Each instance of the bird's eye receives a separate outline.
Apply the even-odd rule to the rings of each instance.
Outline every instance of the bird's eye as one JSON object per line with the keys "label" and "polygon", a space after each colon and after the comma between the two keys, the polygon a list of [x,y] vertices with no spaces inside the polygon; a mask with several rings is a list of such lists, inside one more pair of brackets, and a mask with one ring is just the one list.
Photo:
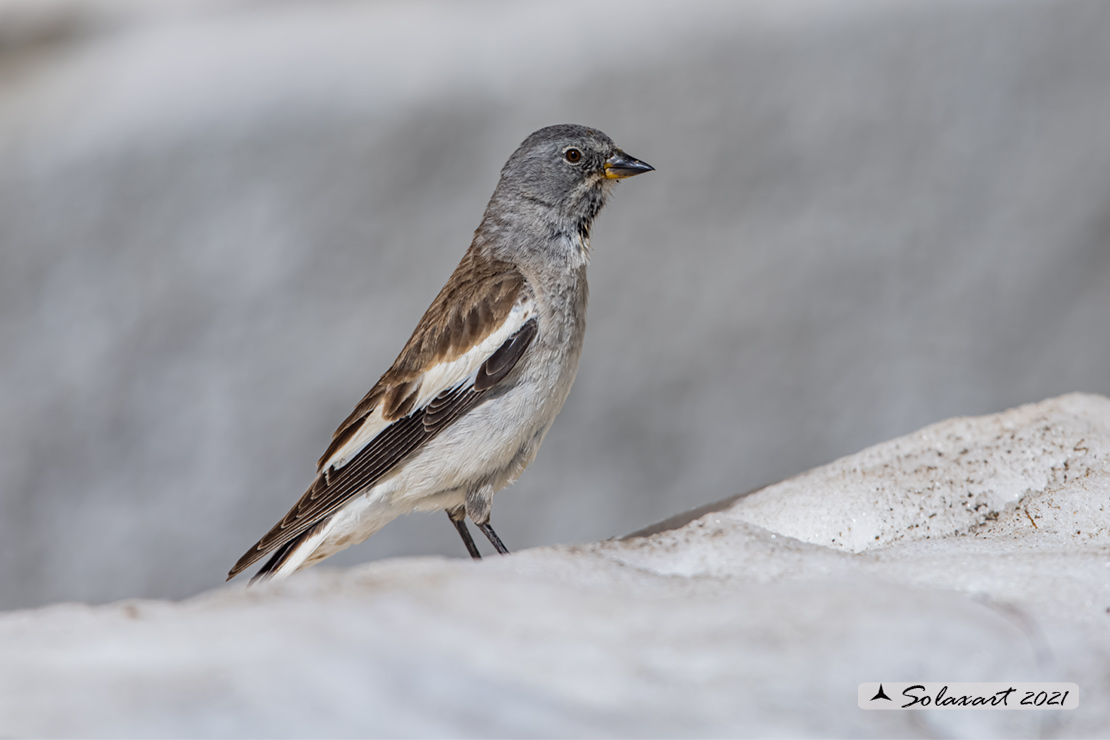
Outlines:
{"label": "bird's eye", "polygon": [[573,164],[578,163],[582,157],[582,152],[576,148],[570,148],[565,151],[565,157],[567,161]]}

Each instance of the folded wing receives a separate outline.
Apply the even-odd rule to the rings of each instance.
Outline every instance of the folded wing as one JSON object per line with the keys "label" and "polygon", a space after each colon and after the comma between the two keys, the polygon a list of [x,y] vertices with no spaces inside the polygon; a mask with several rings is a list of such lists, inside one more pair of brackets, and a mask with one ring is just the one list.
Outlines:
{"label": "folded wing", "polygon": [[369,489],[475,405],[508,376],[530,346],[538,330],[531,291],[523,277],[511,264],[480,260],[469,252],[421,320],[399,357],[333,435],[332,443],[319,461],[316,479],[297,503],[229,572],[229,580],[271,552],[285,547],[336,512],[351,499]]}

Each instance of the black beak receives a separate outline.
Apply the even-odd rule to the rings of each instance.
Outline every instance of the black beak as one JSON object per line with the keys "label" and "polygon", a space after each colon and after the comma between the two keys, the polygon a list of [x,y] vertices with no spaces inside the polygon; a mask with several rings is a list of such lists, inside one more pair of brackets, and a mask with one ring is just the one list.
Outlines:
{"label": "black beak", "polygon": [[655,170],[652,166],[642,161],[630,156],[618,149],[604,164],[605,177],[609,179],[622,179]]}

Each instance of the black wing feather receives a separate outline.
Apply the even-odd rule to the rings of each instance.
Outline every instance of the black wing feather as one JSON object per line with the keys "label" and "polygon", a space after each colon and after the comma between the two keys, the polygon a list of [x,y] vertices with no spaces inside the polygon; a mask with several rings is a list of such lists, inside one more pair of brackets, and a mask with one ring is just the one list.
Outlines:
{"label": "black wing feather", "polygon": [[484,391],[499,383],[516,365],[533,340],[538,330],[536,319],[532,318],[527,322],[493,353],[481,367],[477,374],[474,385],[475,390]]}
{"label": "black wing feather", "polygon": [[374,485],[403,461],[474,406],[517,365],[537,333],[537,321],[532,317],[480,366],[474,384],[444,391],[425,406],[390,424],[340,468],[330,467],[320,472],[309,489],[283,519],[237,562],[228,575],[229,580],[271,552],[281,550],[264,569],[266,575],[282,562],[292,548],[287,546],[337,511],[352,498]]}

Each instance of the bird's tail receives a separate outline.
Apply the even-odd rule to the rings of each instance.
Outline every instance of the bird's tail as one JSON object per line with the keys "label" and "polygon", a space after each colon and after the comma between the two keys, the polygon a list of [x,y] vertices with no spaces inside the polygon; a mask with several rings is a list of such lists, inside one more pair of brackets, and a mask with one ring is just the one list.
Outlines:
{"label": "bird's tail", "polygon": [[277,549],[261,569],[249,580],[249,585],[274,579],[281,580],[291,575],[306,564],[324,538],[330,522],[330,518],[320,522]]}
{"label": "bird's tail", "polygon": [[[403,506],[397,505],[384,496],[372,497],[363,496],[352,501],[341,509],[315,524],[268,554],[269,558],[249,583],[274,579],[282,580],[298,570],[315,564],[339,552],[349,546],[360,543],[401,514],[413,509],[412,505]],[[254,549],[243,556],[229,574],[229,580],[264,556]],[[436,500],[431,508],[444,508]]]}

